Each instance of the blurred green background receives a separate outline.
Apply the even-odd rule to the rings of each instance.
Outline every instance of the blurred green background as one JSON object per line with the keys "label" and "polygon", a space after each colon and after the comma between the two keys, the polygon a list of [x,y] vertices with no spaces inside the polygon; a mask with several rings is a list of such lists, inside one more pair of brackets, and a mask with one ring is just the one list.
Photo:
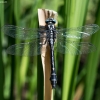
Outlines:
{"label": "blurred green background", "polygon": [[[82,26],[86,24],[90,24],[94,23],[99,25],[100,27],[100,0],[50,0],[4,0],[0,0],[0,27],[1,27],[7,24],[10,24],[23,27],[32,28],[37,28],[38,26],[38,18],[37,14],[38,12],[38,8],[41,8],[53,10],[57,12],[58,12],[58,18],[59,26],[64,27],[73,27]],[[97,32],[90,37],[90,42],[94,44],[96,47],[96,51],[90,54],[84,55],[72,56],[68,54],[65,55],[57,53],[55,49],[55,61],[58,78],[58,81],[56,89],[54,91],[54,97],[53,95],[54,100],[100,100],[100,64],[99,60],[100,50],[100,31]],[[15,39],[14,39],[5,35],[1,29],[0,32],[0,100],[44,100],[43,93],[43,76],[41,58],[40,56],[28,57],[21,57],[8,55],[6,52],[7,47],[13,44],[19,43],[22,41]]]}

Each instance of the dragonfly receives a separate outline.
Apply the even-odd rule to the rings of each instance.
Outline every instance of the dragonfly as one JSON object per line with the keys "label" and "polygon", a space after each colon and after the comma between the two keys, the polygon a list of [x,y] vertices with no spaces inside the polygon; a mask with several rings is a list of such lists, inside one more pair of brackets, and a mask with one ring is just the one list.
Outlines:
{"label": "dragonfly", "polygon": [[17,38],[22,40],[24,41],[23,43],[11,45],[11,46],[7,48],[7,53],[12,55],[25,56],[35,56],[41,54],[41,48],[43,48],[43,45],[48,44],[50,48],[50,52],[51,66],[51,72],[50,81],[53,89],[54,87],[55,89],[57,82],[57,77],[55,69],[54,52],[54,47],[56,43],[56,50],[59,52],[64,54],[67,53],[74,55],[82,54],[86,54],[91,52],[95,50],[95,46],[88,42],[80,42],[79,43],[80,39],[90,36],[94,33],[98,31],[100,29],[98,25],[94,24],[91,24],[75,28],[59,28],[55,27],[56,21],[54,18],[49,18],[45,20],[46,26],[42,26],[37,29],[29,28],[25,28],[12,25],[5,25],[3,28],[5,34],[13,38]]}

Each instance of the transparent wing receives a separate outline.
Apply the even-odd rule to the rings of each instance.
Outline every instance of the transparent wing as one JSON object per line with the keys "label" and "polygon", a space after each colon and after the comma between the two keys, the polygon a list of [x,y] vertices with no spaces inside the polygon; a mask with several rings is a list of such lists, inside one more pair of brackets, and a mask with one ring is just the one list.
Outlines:
{"label": "transparent wing", "polygon": [[4,25],[6,26],[2,27],[2,29],[5,34],[14,38],[16,38],[24,40],[29,39],[33,39],[42,37],[46,37],[46,34],[43,33],[46,33],[45,27],[44,27],[37,29],[31,29],[30,27],[30,29],[16,26],[12,25]]}
{"label": "transparent wing", "polygon": [[41,53],[41,49],[42,45],[40,41],[40,39],[38,39],[31,42],[23,43],[13,45],[9,47],[8,46],[7,52],[8,54],[22,56],[32,56],[39,55]]}
{"label": "transparent wing", "polygon": [[86,42],[70,41],[71,40],[67,41],[69,40],[63,41],[59,40],[61,41],[57,41],[57,51],[64,54],[67,53],[74,55],[83,54],[91,53],[92,52],[96,50],[96,48],[93,44]]}
{"label": "transparent wing", "polygon": [[91,35],[100,29],[100,27],[98,25],[94,24],[88,24],[90,25],[86,25],[81,27],[74,28],[62,29],[57,29],[57,34],[58,32],[57,36],[59,37],[66,38],[74,38],[79,39],[90,36]]}

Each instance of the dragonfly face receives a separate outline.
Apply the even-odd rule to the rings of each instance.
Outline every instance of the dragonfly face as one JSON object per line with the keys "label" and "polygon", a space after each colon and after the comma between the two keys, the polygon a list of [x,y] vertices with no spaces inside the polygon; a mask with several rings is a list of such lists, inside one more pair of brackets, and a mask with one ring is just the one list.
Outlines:
{"label": "dragonfly face", "polygon": [[48,18],[47,20],[46,18],[46,22],[45,20],[46,24],[51,23],[55,24],[56,22],[56,20],[52,18]]}
{"label": "dragonfly face", "polygon": [[[94,33],[100,29],[100,27],[99,26],[95,24],[91,24],[75,28],[55,28],[55,26],[56,20],[52,18],[49,18],[45,21],[47,25],[47,27],[43,27],[36,29],[25,28],[12,25],[5,25],[2,29],[6,35],[10,36],[14,38],[17,38],[21,40],[33,40],[30,42],[22,43],[13,45],[11,46],[7,49],[7,53],[12,55],[27,56],[35,56],[41,54],[41,48],[44,43],[42,44],[40,41],[40,40],[45,38],[49,43],[51,51],[51,76],[50,80],[53,88],[55,88],[55,86],[57,82],[57,77],[55,73],[54,62],[54,42],[56,38],[57,44],[56,50],[61,53],[66,54],[64,53],[69,53],[73,55],[82,54],[90,53],[91,52],[95,50],[95,46],[87,42],[80,42],[78,41],[82,38],[85,38],[92,35]],[[19,51],[21,52],[17,52],[17,50]],[[44,34],[45,33],[47,34]]]}

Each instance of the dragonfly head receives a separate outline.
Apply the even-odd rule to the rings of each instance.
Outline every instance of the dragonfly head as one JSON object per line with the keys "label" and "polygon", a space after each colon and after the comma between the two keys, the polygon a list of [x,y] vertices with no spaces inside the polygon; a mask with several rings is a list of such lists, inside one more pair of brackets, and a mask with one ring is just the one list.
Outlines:
{"label": "dragonfly head", "polygon": [[46,24],[51,23],[55,24],[56,22],[57,21],[53,18],[49,18],[45,20]]}

